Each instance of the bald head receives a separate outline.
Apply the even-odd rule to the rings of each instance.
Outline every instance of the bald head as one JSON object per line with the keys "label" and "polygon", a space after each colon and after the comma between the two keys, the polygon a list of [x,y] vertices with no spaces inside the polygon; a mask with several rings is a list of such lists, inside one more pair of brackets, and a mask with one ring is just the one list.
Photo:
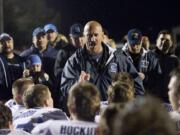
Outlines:
{"label": "bald head", "polygon": [[91,21],[87,22],[84,28],[84,34],[87,30],[92,29],[96,28],[94,27],[98,28],[102,33],[103,31],[102,26],[99,22],[95,21]]}
{"label": "bald head", "polygon": [[91,52],[94,53],[100,53],[102,50],[102,44],[104,35],[102,27],[100,23],[96,21],[90,21],[85,25],[84,30],[84,34],[86,42],[87,49]]}

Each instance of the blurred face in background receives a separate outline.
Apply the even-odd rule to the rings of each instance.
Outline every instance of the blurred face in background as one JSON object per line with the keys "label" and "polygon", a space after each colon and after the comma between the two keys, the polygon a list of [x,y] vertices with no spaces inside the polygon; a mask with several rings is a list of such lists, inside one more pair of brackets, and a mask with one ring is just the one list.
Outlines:
{"label": "blurred face in background", "polygon": [[134,54],[139,54],[141,50],[142,46],[142,43],[137,44],[131,45],[129,43],[128,47],[130,52]]}
{"label": "blurred face in background", "polygon": [[82,36],[70,36],[70,40],[72,45],[78,48],[83,47],[84,43],[84,37]]}
{"label": "blurred face in background", "polygon": [[50,29],[50,31],[49,29],[46,33],[47,35],[47,39],[51,42],[54,42],[56,39],[58,35],[58,33]]}
{"label": "blurred face in background", "polygon": [[34,72],[41,72],[41,69],[42,65],[40,64],[34,64],[33,66],[32,64],[31,70]]}
{"label": "blurred face in background", "polygon": [[171,35],[169,34],[160,34],[158,38],[157,39],[156,44],[157,48],[165,54],[167,54],[171,48],[173,44]]}
{"label": "blurred face in background", "polygon": [[8,39],[7,39],[1,41],[1,45],[2,49],[1,47],[2,50],[1,51],[6,54],[12,53],[14,49],[14,43],[12,38],[10,38]]}
{"label": "blurred face in background", "polygon": [[142,46],[144,49],[149,50],[150,44],[149,38],[147,36],[143,36],[142,39]]}
{"label": "blurred face in background", "polygon": [[44,33],[39,33],[37,36],[33,37],[33,42],[36,48],[38,48],[40,50],[45,50],[46,49],[48,44],[47,35]]}

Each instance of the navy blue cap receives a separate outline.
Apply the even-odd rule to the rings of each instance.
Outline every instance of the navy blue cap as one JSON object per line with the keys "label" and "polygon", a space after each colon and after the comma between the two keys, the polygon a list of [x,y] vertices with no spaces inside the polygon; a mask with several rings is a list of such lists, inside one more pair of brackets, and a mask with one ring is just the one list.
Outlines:
{"label": "navy blue cap", "polygon": [[50,30],[55,31],[53,32],[58,32],[57,27],[53,24],[46,24],[44,27],[45,32],[49,31]]}
{"label": "navy blue cap", "polygon": [[32,36],[34,37],[40,34],[40,33],[45,34],[45,32],[43,28],[39,27],[38,27],[34,29]]}
{"label": "navy blue cap", "polygon": [[130,45],[137,45],[141,43],[142,35],[141,31],[140,30],[135,28],[136,29],[133,29],[129,30],[127,35],[127,39]]}
{"label": "navy blue cap", "polygon": [[83,36],[83,26],[81,24],[77,23],[73,24],[70,28],[70,32],[69,35],[74,37],[78,37]]}
{"label": "navy blue cap", "polygon": [[8,40],[11,40],[12,38],[9,34],[5,33],[2,33],[0,36],[0,42]]}

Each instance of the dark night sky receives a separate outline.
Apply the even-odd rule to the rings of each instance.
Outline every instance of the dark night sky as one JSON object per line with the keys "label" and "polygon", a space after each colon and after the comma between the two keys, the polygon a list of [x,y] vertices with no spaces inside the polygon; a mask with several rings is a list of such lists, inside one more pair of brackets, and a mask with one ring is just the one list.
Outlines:
{"label": "dark night sky", "polygon": [[96,20],[100,22],[109,32],[111,37],[115,38],[116,42],[120,40],[124,34],[126,34],[129,29],[136,27],[142,30],[145,35],[149,35],[151,40],[155,40],[155,38],[159,30],[164,29],[164,28],[169,29],[175,26],[180,25],[180,15],[179,0],[171,0],[167,1],[163,0],[112,0],[105,1],[101,0],[49,0],[48,2],[49,6],[51,6],[61,13],[61,22],[60,27],[61,25],[60,31],[67,34],[70,26],[75,22],[79,22],[83,24],[90,20]]}

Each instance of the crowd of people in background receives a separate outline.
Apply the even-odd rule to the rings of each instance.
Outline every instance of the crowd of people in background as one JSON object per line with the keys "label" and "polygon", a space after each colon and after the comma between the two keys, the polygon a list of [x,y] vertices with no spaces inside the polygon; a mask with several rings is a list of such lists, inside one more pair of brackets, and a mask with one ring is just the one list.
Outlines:
{"label": "crowd of people in background", "polygon": [[180,133],[180,74],[179,59],[180,57],[179,46],[175,45],[173,41],[171,32],[167,30],[161,30],[157,36],[156,46],[152,47],[150,38],[137,28],[130,29],[124,39],[124,43],[123,47],[118,47],[113,39],[111,39],[109,33],[99,22],[92,20],[83,25],[79,23],[73,24],[70,28],[68,37],[60,33],[54,24],[47,24],[43,26],[35,28],[32,33],[32,45],[26,49],[17,54],[14,47],[14,40],[10,33],[0,33],[0,134],[7,135],[24,135],[28,134],[41,135],[128,135],[132,134],[143,135],[153,134],[158,135],[175,135]]}

